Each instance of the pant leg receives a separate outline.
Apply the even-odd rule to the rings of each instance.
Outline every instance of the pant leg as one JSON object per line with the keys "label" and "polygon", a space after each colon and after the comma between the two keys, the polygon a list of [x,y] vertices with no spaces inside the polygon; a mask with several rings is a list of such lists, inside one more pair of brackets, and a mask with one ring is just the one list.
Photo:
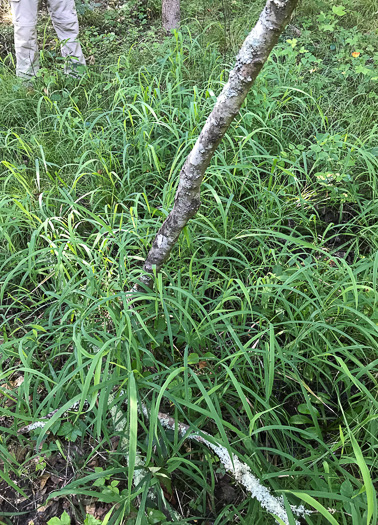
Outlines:
{"label": "pant leg", "polygon": [[48,0],[48,7],[54,28],[60,41],[62,42],[61,51],[63,57],[68,59],[64,69],[67,74],[74,73],[78,65],[85,65],[85,59],[80,45],[78,41],[79,27],[75,4],[75,0]]}
{"label": "pant leg", "polygon": [[28,79],[36,75],[39,68],[39,56],[37,40],[37,33],[36,29],[37,23],[38,0],[11,0],[10,2],[14,27],[14,34],[16,57],[16,72],[17,76]]}

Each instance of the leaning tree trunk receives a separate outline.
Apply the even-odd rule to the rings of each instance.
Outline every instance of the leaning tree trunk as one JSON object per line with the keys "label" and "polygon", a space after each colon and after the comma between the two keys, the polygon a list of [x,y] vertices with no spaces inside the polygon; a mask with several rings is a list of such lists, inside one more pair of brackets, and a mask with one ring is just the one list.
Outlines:
{"label": "leaning tree trunk", "polygon": [[180,24],[180,0],[162,0],[162,23],[163,27],[167,33],[171,32],[174,29],[178,29]]}
{"label": "leaning tree trunk", "polygon": [[266,6],[262,12],[257,23],[245,40],[236,60],[236,65],[230,73],[228,82],[224,87],[193,148],[186,160],[180,172],[180,179],[173,208],[157,233],[143,267],[145,272],[140,279],[143,284],[148,287],[152,286],[154,269],[159,272],[188,221],[196,214],[200,206],[200,187],[205,171],[209,165],[215,151],[234,118],[238,113],[252,85],[289,20],[299,0],[267,0]]}

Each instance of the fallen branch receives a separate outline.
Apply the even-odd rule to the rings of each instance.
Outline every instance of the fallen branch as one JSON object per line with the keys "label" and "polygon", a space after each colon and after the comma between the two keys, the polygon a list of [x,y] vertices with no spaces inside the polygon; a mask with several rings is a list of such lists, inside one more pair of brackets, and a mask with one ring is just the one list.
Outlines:
{"label": "fallen branch", "polygon": [[[289,519],[285,509],[283,499],[273,496],[268,488],[262,485],[260,481],[252,474],[250,467],[246,464],[240,461],[236,454],[231,456],[225,447],[219,444],[213,444],[214,438],[208,433],[201,431],[202,436],[197,433],[191,433],[191,427],[185,423],[177,422],[179,435],[186,439],[199,442],[211,449],[218,457],[226,470],[245,488],[252,498],[257,499],[262,507],[275,517],[280,519],[285,525],[289,525]],[[126,419],[118,407],[114,406],[111,410],[111,414],[114,422],[116,431],[122,433],[126,427]],[[39,421],[30,424],[19,429],[18,433],[23,434],[35,429],[44,427],[49,419],[58,411],[54,410]],[[159,422],[164,428],[175,431],[176,427],[176,420],[167,414],[159,412],[158,417]],[[137,486],[143,479],[142,467],[144,463],[138,451],[135,464],[138,468],[134,470],[134,485]],[[291,505],[291,509],[294,514],[299,517],[311,514],[313,511],[306,510],[303,505],[297,506]],[[147,418],[149,418],[149,411],[143,403],[138,409]],[[125,450],[128,448],[128,441],[125,435],[122,439],[121,447]],[[68,411],[79,407],[79,403],[75,402],[66,410]],[[174,509],[167,510],[177,519]],[[111,403],[115,397],[110,396],[109,401]],[[128,463],[128,455],[126,451],[125,458]],[[211,440],[205,439],[207,435]],[[300,525],[297,520],[295,525]],[[153,495],[150,499],[155,499]]]}
{"label": "fallen branch", "polygon": [[[29,432],[38,428],[42,428],[46,425],[48,420],[52,418],[54,414],[56,414],[60,410],[59,408],[54,410],[46,415],[40,418],[40,420],[29,424],[25,426],[18,429],[17,433],[22,434],[29,433]],[[64,417],[68,414],[69,411],[77,411],[80,405],[80,401],[75,401],[71,406],[67,408],[66,412],[61,416]],[[83,410],[89,407],[89,403],[86,399],[84,403]]]}
{"label": "fallen branch", "polygon": [[[196,433],[190,433],[190,426],[184,423],[178,422],[178,430],[181,437],[201,443],[208,447],[218,456],[226,471],[233,475],[236,481],[242,485],[250,493],[251,497],[257,499],[262,507],[264,508],[275,517],[279,518],[286,525],[290,524],[284,505],[283,498],[277,498],[273,496],[268,488],[262,485],[258,479],[252,473],[250,467],[246,464],[240,461],[238,457],[233,454],[232,457],[223,445],[215,444],[204,437]],[[159,422],[164,428],[175,431],[176,427],[176,422],[174,418],[164,413],[158,412],[158,418]],[[303,505],[297,506],[291,505],[292,512],[299,517],[312,513],[312,511],[307,511]],[[148,418],[149,414],[145,405],[142,405],[142,413]],[[203,431],[200,433],[214,440],[211,435]],[[299,525],[299,521],[295,520],[296,525]]]}

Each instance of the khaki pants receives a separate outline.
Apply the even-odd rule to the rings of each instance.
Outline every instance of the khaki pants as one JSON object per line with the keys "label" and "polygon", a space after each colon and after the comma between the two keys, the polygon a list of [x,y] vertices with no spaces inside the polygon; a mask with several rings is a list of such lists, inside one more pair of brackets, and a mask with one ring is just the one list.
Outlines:
{"label": "khaki pants", "polygon": [[[16,71],[17,76],[24,78],[30,78],[36,75],[39,67],[39,56],[36,31],[38,10],[38,0],[10,0],[14,26],[15,45],[17,66]],[[83,55],[81,47],[77,40],[79,31],[79,27],[74,0],[47,0],[48,8],[52,21],[55,30],[59,39],[62,43],[61,48],[61,55],[67,59],[65,67],[65,72],[69,74],[74,74],[76,66],[80,64],[85,65],[85,59]]]}

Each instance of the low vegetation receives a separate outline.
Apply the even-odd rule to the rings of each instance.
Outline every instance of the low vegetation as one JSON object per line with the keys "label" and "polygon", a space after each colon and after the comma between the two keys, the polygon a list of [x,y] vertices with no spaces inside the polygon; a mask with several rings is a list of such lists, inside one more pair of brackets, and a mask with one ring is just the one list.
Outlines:
{"label": "low vegetation", "polygon": [[[377,2],[304,2],[261,73],[239,115],[215,155],[204,179],[201,210],[189,224],[150,293],[136,294],[128,302],[126,293],[139,279],[141,266],[159,226],[171,209],[181,167],[227,77],[235,53],[261,6],[192,0],[183,9],[182,31],[165,38],[159,26],[157,2],[127,3],[123,6],[80,4],[82,38],[90,69],[80,81],[62,76],[51,28],[41,21],[42,68],[32,89],[14,77],[7,24],[2,30],[3,45],[0,72],[0,364],[0,520],[5,524],[137,524],[174,522],[163,513],[166,500],[181,516],[181,523],[275,523],[275,518],[244,492],[210,449],[160,425],[158,410],[189,426],[195,432],[205,431],[249,466],[253,474],[276,496],[282,496],[291,523],[296,523],[288,505],[305,505],[312,513],[300,519],[309,524],[374,524],[377,517],[376,493],[378,318],[378,152],[377,33],[373,23]],[[17,430],[54,412],[45,426],[21,435]],[[140,486],[130,483],[134,472],[139,472]],[[135,420],[137,404],[146,408]],[[155,500],[148,497],[150,486],[155,489]]]}

